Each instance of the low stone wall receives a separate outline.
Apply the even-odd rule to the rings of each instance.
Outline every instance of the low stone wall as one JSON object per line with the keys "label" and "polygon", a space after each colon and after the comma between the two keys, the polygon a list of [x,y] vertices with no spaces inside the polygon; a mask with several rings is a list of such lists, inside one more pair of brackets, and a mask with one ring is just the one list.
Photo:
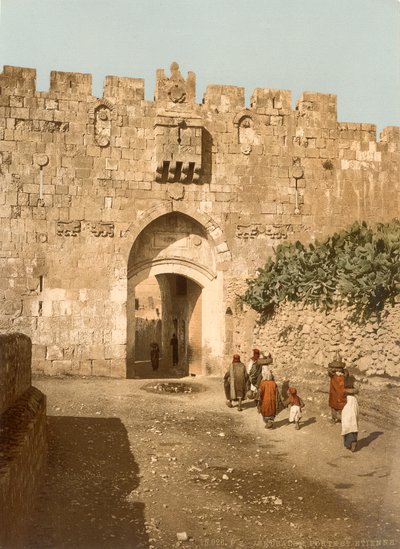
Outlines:
{"label": "low stone wall", "polygon": [[389,306],[381,313],[379,321],[375,318],[364,325],[358,325],[351,321],[351,311],[344,308],[328,314],[308,307],[287,303],[279,308],[273,317],[264,324],[255,326],[253,345],[264,351],[269,351],[280,364],[294,365],[311,364],[326,366],[334,357],[337,350],[349,366],[357,369],[362,376],[400,376],[400,304]]}
{"label": "low stone wall", "polygon": [[0,415],[10,406],[15,402],[18,397],[31,387],[31,368],[32,346],[30,338],[23,334],[16,333],[14,334],[0,334]]}
{"label": "low stone wall", "polygon": [[0,441],[0,547],[16,549],[26,547],[25,532],[31,512],[34,498],[45,467],[47,451],[46,420],[46,397],[37,389],[31,386],[31,342],[29,338],[21,334],[0,335],[0,379],[4,388],[1,392]]}

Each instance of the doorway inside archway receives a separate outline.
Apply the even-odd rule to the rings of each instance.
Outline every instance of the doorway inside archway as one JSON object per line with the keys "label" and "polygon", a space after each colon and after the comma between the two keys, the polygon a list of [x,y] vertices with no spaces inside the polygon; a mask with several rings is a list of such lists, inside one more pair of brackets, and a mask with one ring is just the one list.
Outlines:
{"label": "doorway inside archway", "polygon": [[[135,286],[134,291],[134,300],[129,300],[134,303],[135,331],[133,352],[131,361],[128,365],[128,377],[148,378],[153,377],[178,377],[193,374],[200,374],[202,369],[202,287],[194,281],[183,275],[171,273],[165,273],[149,277]],[[151,361],[151,351],[156,344],[159,351],[159,359],[157,369]]]}
{"label": "doorway inside archway", "polygon": [[[208,327],[210,318],[216,318],[215,309],[220,299],[221,284],[217,276],[214,246],[204,227],[195,220],[182,213],[173,212],[164,215],[149,223],[138,236],[132,246],[128,264],[127,337],[127,377],[179,376],[204,373],[206,362],[205,348],[209,359],[215,340],[220,343],[218,327]],[[156,342],[160,350],[160,365],[157,372],[152,372],[150,361],[150,344]],[[204,317],[203,306],[206,302],[208,319]]]}

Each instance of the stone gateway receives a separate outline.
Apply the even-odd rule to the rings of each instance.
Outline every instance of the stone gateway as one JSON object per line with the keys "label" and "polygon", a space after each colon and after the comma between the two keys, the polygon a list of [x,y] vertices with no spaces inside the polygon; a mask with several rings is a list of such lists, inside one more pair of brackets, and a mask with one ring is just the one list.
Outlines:
{"label": "stone gateway", "polygon": [[285,240],[313,241],[358,220],[389,221],[399,213],[400,127],[385,127],[377,142],[375,125],[337,122],[335,95],[305,92],[292,110],[290,91],[256,88],[246,108],[243,87],[208,85],[201,105],[195,102],[195,74],[183,77],[176,62],[172,64],[170,77],[158,69],[154,102],[145,100],[143,79],[106,76],[103,97],[95,98],[91,91],[91,75],[52,71],[49,92],[35,91],[36,70],[6,66],[0,77],[0,219],[1,223],[0,326],[2,332],[23,332],[32,339],[34,372],[127,377],[139,375],[150,359],[150,344],[156,342],[161,350],[161,369],[171,366],[171,336],[177,334],[179,366],[185,373],[220,374],[240,337],[243,318],[237,296],[243,292],[245,281],[272,254],[275,245]]}

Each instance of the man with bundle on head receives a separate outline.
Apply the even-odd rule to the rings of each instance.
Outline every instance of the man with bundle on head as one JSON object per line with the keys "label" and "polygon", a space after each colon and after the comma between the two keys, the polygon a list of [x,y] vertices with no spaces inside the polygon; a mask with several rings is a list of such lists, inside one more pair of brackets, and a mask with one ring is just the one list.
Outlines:
{"label": "man with bundle on head", "polygon": [[328,364],[328,374],[330,378],[329,399],[329,404],[331,411],[331,419],[332,423],[339,423],[341,420],[341,413],[346,403],[345,380],[349,374],[344,362],[337,351],[337,354],[334,360]]}

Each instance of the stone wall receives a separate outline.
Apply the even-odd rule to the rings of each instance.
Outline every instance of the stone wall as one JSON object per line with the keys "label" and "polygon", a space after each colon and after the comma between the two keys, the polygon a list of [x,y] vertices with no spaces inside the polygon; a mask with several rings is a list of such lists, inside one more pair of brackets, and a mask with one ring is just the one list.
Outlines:
{"label": "stone wall", "polygon": [[[293,110],[290,91],[259,88],[253,92],[249,108],[245,104],[243,87],[208,85],[201,105],[196,102],[194,73],[184,78],[174,62],[170,77],[158,69],[155,101],[145,101],[143,79],[106,76],[103,98],[92,96],[90,75],[52,71],[49,91],[39,92],[35,89],[36,70],[6,66],[0,80],[0,330],[21,331],[33,338],[33,365],[37,372],[125,377],[126,373],[126,350],[131,345],[127,320],[129,276],[144,274],[182,273],[202,286],[202,313],[215,323],[213,331],[202,325],[203,371],[217,371],[232,350],[231,337],[238,325],[237,315],[226,315],[226,311],[234,309],[236,281],[245,281],[273,252],[273,247],[284,240],[313,241],[359,220],[385,222],[399,214],[400,127],[385,128],[377,142],[374,124],[352,124],[336,121],[336,95],[304,92]],[[182,235],[178,247],[168,243],[177,231],[166,231],[174,213],[178,224],[198,227],[191,235]],[[157,240],[140,239],[149,224],[161,218]],[[199,251],[206,241],[210,254],[188,257],[183,238]],[[136,258],[130,255],[136,241],[144,243]],[[151,256],[142,253],[146,246]]]}
{"label": "stone wall", "polygon": [[0,394],[2,398],[0,421],[0,547],[22,548],[27,546],[25,536],[28,521],[31,514],[33,501],[45,467],[47,449],[45,396],[30,384],[31,372],[31,343],[28,337],[21,334],[0,335],[0,380],[5,383]]}
{"label": "stone wall", "polygon": [[4,334],[0,334],[0,385],[1,389],[0,396],[0,415],[31,387],[31,341],[26,335],[20,334],[14,334],[10,335]]}
{"label": "stone wall", "polygon": [[310,306],[304,306],[286,303],[278,309],[275,315],[264,324],[255,326],[252,345],[264,352],[271,352],[277,367],[286,365],[300,370],[305,366],[315,365],[320,370],[333,360],[337,350],[351,368],[362,377],[387,376],[400,377],[400,304],[386,307],[379,319],[372,319],[364,325],[355,324],[351,319],[351,311],[344,308],[328,314],[315,310]]}

